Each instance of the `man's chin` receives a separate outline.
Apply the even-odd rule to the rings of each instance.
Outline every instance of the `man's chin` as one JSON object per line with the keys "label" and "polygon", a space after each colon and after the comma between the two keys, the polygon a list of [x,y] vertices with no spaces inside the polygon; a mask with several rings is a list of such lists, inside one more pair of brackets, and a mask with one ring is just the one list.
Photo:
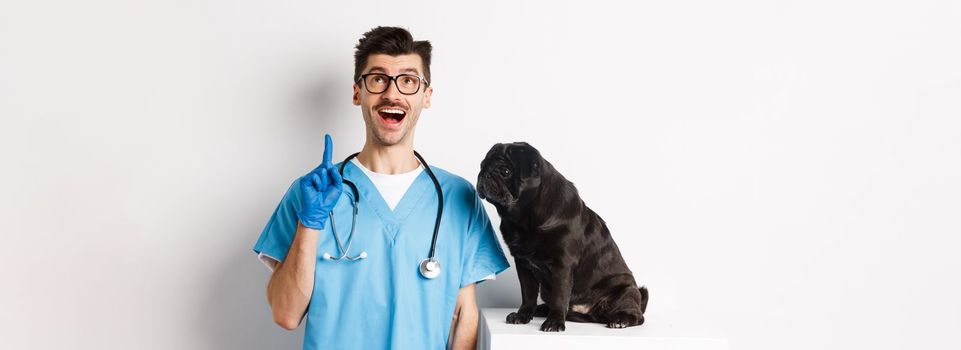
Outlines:
{"label": "man's chin", "polygon": [[380,144],[384,146],[392,146],[401,143],[406,135],[406,130],[384,130],[382,129],[375,132],[375,135]]}

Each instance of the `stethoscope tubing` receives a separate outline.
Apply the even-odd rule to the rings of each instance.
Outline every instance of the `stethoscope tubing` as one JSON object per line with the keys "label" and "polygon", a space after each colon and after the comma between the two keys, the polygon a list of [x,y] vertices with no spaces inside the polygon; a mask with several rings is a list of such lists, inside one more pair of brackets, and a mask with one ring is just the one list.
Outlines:
{"label": "stethoscope tubing", "polygon": [[[440,272],[434,271],[434,267],[439,270],[440,267],[435,258],[436,246],[443,212],[444,200],[443,192],[438,180],[428,164],[418,152],[414,151],[414,154],[421,163],[431,179],[438,197],[438,207],[428,258],[421,262],[421,273],[427,278],[433,278]],[[366,252],[362,252],[358,256],[352,257],[348,256],[350,247],[351,247],[358,214],[359,201],[360,197],[358,188],[353,182],[343,177],[345,166],[352,159],[359,155],[359,151],[346,157],[339,167],[339,172],[343,179],[343,183],[349,186],[353,195],[353,215],[351,229],[347,241],[347,247],[343,246],[336,232],[336,228],[333,217],[335,217],[332,210],[330,216],[332,231],[336,243],[342,254],[338,257],[331,256],[325,252],[325,258],[333,260],[347,259],[353,261],[366,258]],[[429,265],[432,267],[424,267]],[[429,271],[425,273],[425,269]]]}

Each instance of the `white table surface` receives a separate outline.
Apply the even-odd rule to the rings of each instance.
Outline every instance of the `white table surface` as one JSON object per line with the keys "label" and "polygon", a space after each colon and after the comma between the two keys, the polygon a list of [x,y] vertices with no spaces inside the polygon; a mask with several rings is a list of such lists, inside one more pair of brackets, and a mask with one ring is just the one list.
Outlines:
{"label": "white table surface", "polygon": [[506,316],[516,309],[486,308],[482,310],[489,330],[488,339],[491,349],[499,350],[512,349],[595,349],[599,350],[628,348],[635,349],[712,350],[728,350],[728,340],[711,329],[710,325],[701,324],[695,318],[663,311],[654,315],[649,312],[644,325],[620,329],[608,329],[603,324],[566,322],[566,331],[556,333],[542,332],[538,329],[545,318],[536,316],[530,323],[522,325],[506,324]]}

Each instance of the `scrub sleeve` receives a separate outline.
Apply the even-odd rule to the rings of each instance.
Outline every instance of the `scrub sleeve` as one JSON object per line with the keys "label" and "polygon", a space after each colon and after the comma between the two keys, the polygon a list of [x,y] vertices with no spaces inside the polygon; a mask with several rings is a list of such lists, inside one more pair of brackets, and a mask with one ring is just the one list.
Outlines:
{"label": "scrub sleeve", "polygon": [[462,271],[464,271],[460,284],[460,288],[473,283],[481,283],[492,275],[499,274],[508,268],[509,264],[500,245],[481,199],[477,196],[476,192],[472,191],[474,201],[471,206],[467,240],[464,245],[463,260],[464,265]]}
{"label": "scrub sleeve", "polygon": [[253,247],[253,251],[271,258],[279,262],[284,260],[288,252],[294,238],[298,222],[296,214],[300,206],[300,188],[299,184],[300,178],[297,178],[290,186],[264,228],[259,238]]}

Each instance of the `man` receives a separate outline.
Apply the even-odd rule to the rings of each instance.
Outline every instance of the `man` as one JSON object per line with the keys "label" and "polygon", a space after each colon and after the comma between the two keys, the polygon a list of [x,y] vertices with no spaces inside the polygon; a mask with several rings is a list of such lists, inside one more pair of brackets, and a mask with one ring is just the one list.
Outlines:
{"label": "man", "polygon": [[[307,320],[303,349],[442,349],[449,345],[456,349],[474,349],[476,341],[479,313],[476,303],[475,284],[492,277],[509,266],[474,187],[465,179],[425,163],[413,150],[414,131],[422,108],[429,108],[432,94],[430,67],[431,45],[426,41],[414,41],[409,32],[401,28],[379,27],[365,33],[356,46],[353,103],[360,106],[366,127],[366,143],[355,159],[332,165],[332,140],[328,134],[322,164],[292,183],[253,248],[273,271],[266,292],[275,322],[285,329],[294,330],[306,314]],[[439,224],[437,218],[441,193],[437,193],[435,178],[443,197],[443,210]],[[357,191],[345,185],[349,181],[356,185]]]}

